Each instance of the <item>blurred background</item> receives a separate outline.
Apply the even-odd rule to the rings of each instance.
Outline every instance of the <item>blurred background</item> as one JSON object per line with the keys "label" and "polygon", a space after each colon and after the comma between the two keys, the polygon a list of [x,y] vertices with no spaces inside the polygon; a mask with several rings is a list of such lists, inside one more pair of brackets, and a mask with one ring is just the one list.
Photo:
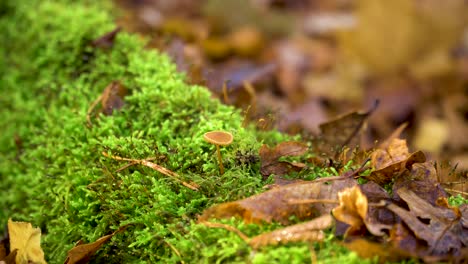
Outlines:
{"label": "blurred background", "polygon": [[138,33],[149,39],[148,47],[165,51],[172,57],[180,71],[185,73],[189,82],[206,86],[223,102],[240,108],[247,119],[261,129],[276,129],[293,134],[301,134],[306,137],[317,135],[320,124],[342,114],[357,110],[369,110],[377,99],[381,103],[370,119],[362,145],[367,148],[386,138],[401,124],[408,123],[402,137],[407,139],[411,151],[422,150],[432,159],[456,165],[466,173],[468,169],[468,1],[461,0],[211,0],[116,0],[121,11],[119,25],[126,31]]}

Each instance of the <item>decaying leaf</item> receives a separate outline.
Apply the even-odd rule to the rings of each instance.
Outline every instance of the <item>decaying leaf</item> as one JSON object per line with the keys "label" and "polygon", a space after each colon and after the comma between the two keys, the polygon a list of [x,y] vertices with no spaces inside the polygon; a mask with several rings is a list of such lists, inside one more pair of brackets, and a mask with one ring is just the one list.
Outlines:
{"label": "decaying leaf", "polygon": [[105,48],[109,48],[113,46],[115,38],[120,31],[121,31],[121,27],[118,27],[113,30],[107,33],[96,39],[92,42],[92,44],[94,47]]}
{"label": "decaying leaf", "polygon": [[128,92],[126,88],[118,81],[114,81],[108,85],[104,90],[102,94],[92,103],[87,112],[87,117],[86,115],[88,126],[91,126],[91,117],[96,106],[101,102],[101,108],[100,112],[106,115],[111,115],[114,110],[118,110],[122,108],[124,104],[124,98]]}
{"label": "decaying leaf", "polygon": [[263,221],[270,222],[274,220],[284,224],[289,223],[290,216],[295,216],[299,219],[309,219],[315,216],[330,213],[335,206],[334,204],[322,203],[290,203],[292,201],[312,199],[329,200],[336,200],[338,192],[346,188],[351,187],[357,184],[353,178],[343,178],[345,179],[330,181],[328,185],[325,181],[311,182],[303,182],[288,184],[242,200],[220,204],[207,209],[203,213],[199,218],[200,221],[205,221],[211,218],[229,218],[235,216],[243,218],[245,222],[259,222]]}
{"label": "decaying leaf", "polygon": [[111,234],[102,237],[92,243],[86,244],[82,244],[81,239],[75,247],[68,251],[67,255],[67,259],[65,260],[65,264],[87,263],[92,256],[108,241],[116,234],[124,230],[128,226],[123,226]]}
{"label": "decaying leaf", "polygon": [[357,186],[352,187],[354,188],[346,189],[338,193],[338,198],[340,203],[338,207],[334,208],[332,211],[333,216],[337,219],[348,224],[350,226],[347,231],[347,234],[351,233],[359,229],[364,226],[364,220],[366,216],[367,212],[368,204],[367,199],[361,192]]}
{"label": "decaying leaf", "polygon": [[316,153],[330,157],[335,159],[343,149],[344,147],[348,147],[349,149],[353,149],[357,146],[359,139],[358,135],[365,122],[370,115],[378,106],[378,100],[372,109],[364,113],[354,112],[343,116],[336,119],[320,125],[321,135],[315,140],[313,145],[316,149]]}
{"label": "decaying leaf", "polygon": [[3,264],[13,264],[17,263],[15,261],[18,250],[19,249],[14,249],[13,251],[9,252],[8,252],[7,248],[8,238],[4,238],[0,240],[0,263]]}
{"label": "decaying leaf", "polygon": [[18,251],[18,249],[15,249],[12,251],[6,256],[2,258],[0,258],[0,263],[3,264],[16,264],[16,258]]}
{"label": "decaying leaf", "polygon": [[428,252],[429,255],[447,255],[460,256],[462,249],[468,245],[468,227],[464,225],[468,218],[467,214],[455,208],[437,207],[433,206],[406,188],[400,188],[397,192],[400,197],[406,202],[410,210],[409,211],[394,204],[388,205],[388,208],[400,217],[414,234],[418,238],[426,241],[429,247]]}
{"label": "decaying leaf", "polygon": [[346,189],[338,193],[339,206],[333,209],[332,212],[333,215],[336,219],[349,225],[349,227],[344,235],[347,236],[358,233],[362,233],[361,230],[366,228],[373,234],[377,236],[382,236],[384,233],[380,230],[384,228],[390,229],[389,227],[384,225],[375,223],[371,225],[370,221],[367,221],[368,203],[367,197],[361,192],[360,188],[356,185],[351,188]]}
{"label": "decaying leaf", "polygon": [[279,144],[273,148],[270,148],[266,145],[262,145],[259,152],[261,161],[261,173],[265,178],[272,174],[279,176],[284,175],[292,171],[298,171],[302,169],[305,165],[284,161],[278,161],[282,157],[295,156],[299,156],[304,154],[308,149],[307,145],[300,142],[289,141],[287,142],[283,142]]}
{"label": "decaying leaf", "polygon": [[26,222],[15,222],[10,219],[8,221],[8,229],[10,241],[10,248],[12,252],[16,249],[17,250],[16,259],[15,257],[16,263],[46,263],[43,252],[40,245],[41,234],[41,230],[38,228],[33,228],[31,224]]}
{"label": "decaying leaf", "polygon": [[102,106],[101,111],[106,115],[111,115],[114,110],[118,110],[122,108],[124,104],[124,98],[127,94],[128,92],[127,90],[120,82],[114,81],[106,87],[102,94],[101,102]]}
{"label": "decaying leaf", "polygon": [[406,170],[411,170],[413,164],[418,163],[425,162],[426,160],[424,153],[419,151],[409,154],[408,148],[406,144],[406,140],[395,138],[394,137],[384,149],[377,149],[372,153],[371,164],[375,169],[367,178],[370,180],[382,185],[386,184],[396,177],[402,172]]}
{"label": "decaying leaf", "polygon": [[287,243],[291,242],[312,241],[319,241],[323,240],[325,236],[323,230],[329,228],[333,223],[333,219],[330,214],[325,214],[310,221],[275,230],[271,232],[265,233],[252,238],[248,243],[254,248],[256,248],[268,245],[274,245]]}

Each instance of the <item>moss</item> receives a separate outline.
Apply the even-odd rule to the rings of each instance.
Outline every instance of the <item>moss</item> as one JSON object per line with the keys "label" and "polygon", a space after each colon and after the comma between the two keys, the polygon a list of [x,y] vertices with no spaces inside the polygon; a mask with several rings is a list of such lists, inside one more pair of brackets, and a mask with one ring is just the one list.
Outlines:
{"label": "moss", "polygon": [[[49,263],[63,262],[67,251],[79,240],[90,242],[128,223],[127,231],[117,235],[99,251],[95,261],[110,263],[148,262],[176,263],[182,260],[188,263],[246,263],[302,263],[310,260],[309,245],[303,244],[281,247],[269,247],[255,252],[236,236],[224,230],[207,228],[193,222],[197,214],[212,204],[242,198],[261,191],[262,183],[257,162],[238,163],[237,153],[257,153],[262,140],[272,143],[284,140],[285,136],[275,132],[259,133],[250,128],[242,128],[242,115],[236,110],[213,99],[205,88],[186,84],[166,55],[144,49],[144,41],[135,36],[124,33],[119,34],[112,49],[100,50],[89,46],[90,41],[115,27],[108,2],[95,1],[55,1],[24,0],[3,2],[0,6],[0,57],[1,91],[0,126],[2,130],[0,137],[0,187],[2,194],[0,201],[0,222],[5,223],[8,218],[32,222],[43,230],[43,247]],[[110,82],[119,79],[129,90],[125,107],[109,116],[98,116],[90,129],[86,125],[86,112],[92,102]],[[201,187],[200,192],[194,192],[153,170],[142,166],[134,166],[115,173],[124,164],[102,156],[101,151],[126,157],[137,158],[155,157],[157,163],[179,173],[185,179],[198,183]],[[215,129],[230,130],[236,137],[231,146],[222,149],[227,171],[223,176],[219,175],[213,146],[206,144],[202,138],[203,133]],[[251,236],[276,228],[275,224],[263,226],[246,225],[238,220],[229,221]],[[329,258],[325,253],[337,250],[338,254],[330,259],[356,259],[354,255],[329,242],[326,249],[320,250],[319,259]]]}

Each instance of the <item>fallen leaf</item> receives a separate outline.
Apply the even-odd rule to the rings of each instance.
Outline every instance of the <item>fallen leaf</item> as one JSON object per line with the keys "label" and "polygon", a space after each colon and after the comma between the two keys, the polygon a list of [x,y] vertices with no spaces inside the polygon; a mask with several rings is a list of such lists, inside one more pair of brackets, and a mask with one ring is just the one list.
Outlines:
{"label": "fallen leaf", "polygon": [[3,258],[0,258],[0,263],[5,264],[14,264],[18,262],[16,262],[16,258],[18,251],[18,249],[15,249],[8,254],[8,255]]}
{"label": "fallen leaf", "polygon": [[436,205],[437,200],[441,198],[448,198],[448,195],[441,185],[437,180],[435,170],[432,164],[428,162],[424,163],[414,164],[412,170],[404,174],[403,177],[397,177],[394,182],[392,188],[393,196],[393,200],[397,201],[401,200],[397,193],[400,188],[405,188],[413,192],[418,196],[432,205]]}
{"label": "fallen leaf", "polygon": [[359,187],[355,186],[352,188],[346,189],[338,193],[338,198],[340,203],[338,207],[334,208],[332,211],[333,216],[338,220],[345,223],[349,225],[349,227],[345,235],[346,236],[352,234],[361,229],[364,225],[364,220],[367,214],[368,205],[367,198],[360,192]]}
{"label": "fallen leaf", "polygon": [[326,200],[336,200],[338,192],[346,188],[351,187],[357,184],[353,177],[344,179],[331,181],[328,183],[322,179],[317,182],[304,182],[294,183],[278,187],[260,194],[255,195],[248,198],[237,201],[225,203],[211,207],[205,210],[199,218],[199,221],[205,221],[211,218],[229,218],[234,216],[243,218],[246,223],[253,223],[277,221],[283,224],[288,224],[291,216],[295,216],[299,219],[309,219],[315,216],[330,213],[336,204],[323,203],[319,202],[315,203],[290,203],[293,201],[298,201],[311,199]]}
{"label": "fallen leaf", "polygon": [[390,182],[403,172],[412,170],[412,164],[425,162],[426,160],[424,153],[419,151],[409,154],[408,148],[406,144],[406,140],[395,138],[393,138],[388,145],[384,143],[385,149],[377,149],[372,153],[371,160],[371,166],[375,169],[366,179],[373,181],[382,186]]}
{"label": "fallen leaf", "polygon": [[111,234],[102,237],[92,243],[86,244],[82,244],[82,241],[80,240],[75,247],[68,251],[66,261],[65,259],[65,264],[88,263],[89,259],[108,241],[116,234],[124,230],[128,226],[123,226]]}
{"label": "fallen leaf", "polygon": [[[373,224],[390,226],[396,223],[396,218],[394,214],[389,210],[385,207],[379,206],[371,206],[368,208],[366,222],[369,225],[375,225]],[[382,201],[391,201],[389,194],[380,186],[374,182],[371,181],[359,186],[362,193],[366,196],[369,203],[373,203],[375,204],[382,203]]]}
{"label": "fallen leaf", "polygon": [[336,159],[345,146],[353,150],[357,145],[359,139],[358,135],[366,120],[369,116],[378,106],[378,100],[375,104],[368,112],[362,113],[354,112],[343,116],[336,119],[320,125],[321,134],[318,138],[314,140],[313,145],[316,151],[315,152],[331,158]]}
{"label": "fallen leaf", "polygon": [[92,42],[92,44],[94,47],[105,48],[109,48],[113,46],[115,38],[120,31],[121,31],[121,27],[118,27],[113,30],[107,33],[96,39]]}
{"label": "fallen leaf", "polygon": [[377,236],[381,236],[385,234],[382,231],[382,229],[388,229],[391,227],[381,224],[375,223],[371,224],[371,222],[367,220],[368,218],[367,214],[368,210],[368,201],[366,196],[361,192],[360,188],[356,185],[351,188],[345,189],[338,193],[339,206],[333,209],[332,212],[333,215],[336,219],[349,225],[349,226],[344,236],[348,236],[356,234],[361,234],[367,229],[371,233]]}
{"label": "fallen leaf", "polygon": [[462,248],[468,245],[468,230],[463,224],[468,218],[468,214],[464,214],[460,211],[452,208],[437,207],[433,206],[406,188],[399,188],[396,193],[408,204],[409,211],[400,207],[395,204],[388,205],[388,208],[400,217],[414,234],[418,238],[427,242],[429,255],[444,256],[452,255],[453,256],[460,256]]}
{"label": "fallen leaf", "polygon": [[10,250],[14,251],[15,249],[17,250],[16,259],[15,257],[16,263],[27,263],[31,262],[36,263],[46,263],[43,252],[40,245],[41,234],[41,230],[38,228],[33,228],[31,224],[26,222],[15,222],[10,219],[8,221],[8,229],[10,241]]}
{"label": "fallen leaf", "polygon": [[87,112],[86,118],[89,128],[92,124],[91,121],[91,117],[96,106],[101,102],[101,112],[106,115],[111,115],[114,110],[118,110],[122,108],[124,104],[124,98],[127,93],[127,89],[117,81],[114,81],[108,85],[104,90],[102,94],[92,103]]}
{"label": "fallen leaf", "polygon": [[290,141],[288,142],[283,142],[279,144],[273,148],[270,148],[266,145],[262,145],[259,152],[261,163],[261,167],[260,171],[264,178],[265,178],[272,174],[279,176],[287,174],[292,171],[299,171],[306,165],[302,164],[283,161],[279,161],[280,157],[298,156],[303,155],[308,149],[307,145],[303,143],[299,142]]}
{"label": "fallen leaf", "polygon": [[102,94],[101,102],[102,106],[101,111],[106,115],[111,115],[114,110],[118,110],[122,108],[124,104],[124,98],[127,94],[127,90],[120,82],[114,81],[106,87]]}
{"label": "fallen leaf", "polygon": [[259,235],[254,237],[250,240],[249,245],[254,248],[258,248],[263,246],[272,245],[283,244],[293,242],[303,242],[322,241],[325,236],[323,230],[331,227],[333,223],[333,219],[330,214],[326,214],[321,216],[307,222],[294,225],[283,228]]}

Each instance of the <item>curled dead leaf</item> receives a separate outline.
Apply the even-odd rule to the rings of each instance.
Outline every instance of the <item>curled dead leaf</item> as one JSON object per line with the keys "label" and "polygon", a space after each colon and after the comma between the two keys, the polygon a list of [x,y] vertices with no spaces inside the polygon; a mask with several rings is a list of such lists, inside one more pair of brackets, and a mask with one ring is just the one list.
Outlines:
{"label": "curled dead leaf", "polygon": [[390,182],[402,172],[411,170],[413,164],[427,161],[425,155],[421,150],[410,154],[405,140],[396,138],[392,138],[389,142],[381,145],[384,148],[377,149],[372,153],[371,160],[371,166],[376,169],[366,178],[382,186]]}
{"label": "curled dead leaf", "polygon": [[358,185],[346,189],[338,193],[339,206],[332,210],[332,214],[336,219],[349,225],[348,229],[346,231],[345,236],[348,236],[361,233],[367,229],[371,233],[377,236],[382,236],[384,234],[381,229],[389,229],[389,226],[374,221],[370,221],[368,215],[368,210],[369,204],[366,196],[361,191]]}
{"label": "curled dead leaf", "polygon": [[95,241],[96,242],[86,244],[82,244],[82,241],[80,240],[75,247],[68,251],[66,261],[65,259],[65,264],[87,263],[92,256],[108,241],[116,234],[124,230],[128,226],[123,226],[111,234],[102,237]]}

